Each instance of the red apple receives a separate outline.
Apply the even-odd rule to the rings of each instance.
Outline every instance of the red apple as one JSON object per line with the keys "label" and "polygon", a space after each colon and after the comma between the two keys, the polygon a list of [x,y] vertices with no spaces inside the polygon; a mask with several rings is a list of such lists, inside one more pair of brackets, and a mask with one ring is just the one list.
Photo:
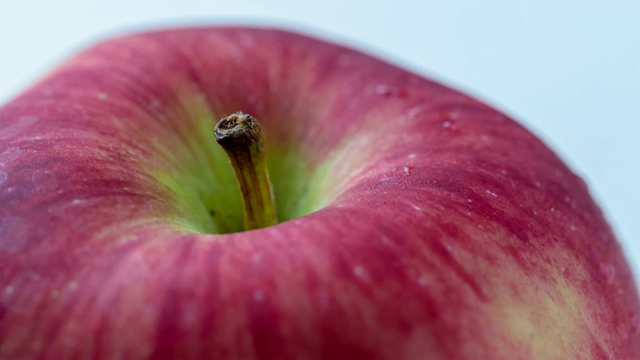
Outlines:
{"label": "red apple", "polygon": [[[286,32],[243,28],[199,28],[138,34],[104,42],[75,56],[0,111],[0,359],[307,358],[472,359],[640,359],[640,304],[631,273],[613,233],[585,186],[540,140],[503,114],[474,99],[429,80],[346,48]],[[254,115],[262,122],[280,225],[244,232],[239,189],[226,156],[212,138],[216,120],[238,110]]]}

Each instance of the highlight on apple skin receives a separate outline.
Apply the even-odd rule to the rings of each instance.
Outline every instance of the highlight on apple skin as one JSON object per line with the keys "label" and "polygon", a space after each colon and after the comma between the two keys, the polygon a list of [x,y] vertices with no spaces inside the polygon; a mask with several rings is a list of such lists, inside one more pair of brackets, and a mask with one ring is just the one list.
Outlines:
{"label": "highlight on apple skin", "polygon": [[[67,60],[46,77],[0,109],[0,359],[208,359],[375,358],[400,359],[640,359],[640,305],[634,281],[619,244],[587,188],[546,145],[507,116],[469,96],[356,51],[283,30],[215,27],[165,30],[125,36],[100,43]],[[262,126],[279,224],[244,232],[240,192],[228,159],[213,137],[216,120],[239,111],[256,116]]]}

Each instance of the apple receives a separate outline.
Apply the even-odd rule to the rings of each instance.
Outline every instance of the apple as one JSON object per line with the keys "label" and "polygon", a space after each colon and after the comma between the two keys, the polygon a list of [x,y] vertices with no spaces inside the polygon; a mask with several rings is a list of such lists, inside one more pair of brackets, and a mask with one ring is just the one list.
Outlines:
{"label": "apple", "polygon": [[[124,36],[103,42],[69,59],[0,110],[0,359],[62,359],[377,358],[400,359],[640,359],[640,302],[629,267],[611,229],[584,183],[541,140],[500,112],[469,96],[361,53],[291,32],[267,29],[216,27],[166,30]],[[218,120],[239,110],[260,120],[279,224],[244,232],[241,192],[226,153],[216,142],[213,133]]]}

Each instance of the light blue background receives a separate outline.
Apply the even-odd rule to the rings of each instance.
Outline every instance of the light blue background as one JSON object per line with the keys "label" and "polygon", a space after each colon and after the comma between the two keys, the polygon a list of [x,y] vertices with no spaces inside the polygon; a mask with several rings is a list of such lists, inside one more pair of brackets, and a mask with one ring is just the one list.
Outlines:
{"label": "light blue background", "polygon": [[429,75],[481,98],[514,116],[543,138],[587,181],[618,235],[636,271],[640,275],[640,214],[639,167],[640,143],[640,1],[594,1],[415,1],[327,0],[308,2],[298,1],[113,0],[109,1],[53,0],[3,0],[0,4],[0,102],[6,101],[66,56],[97,39],[121,32],[167,25],[233,23],[283,26],[306,31],[372,52],[420,73]]}

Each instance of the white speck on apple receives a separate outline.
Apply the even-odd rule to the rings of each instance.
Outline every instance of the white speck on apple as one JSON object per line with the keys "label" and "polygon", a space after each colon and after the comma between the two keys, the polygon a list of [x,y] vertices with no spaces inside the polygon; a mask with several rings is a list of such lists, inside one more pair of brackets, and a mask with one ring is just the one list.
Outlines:
{"label": "white speck on apple", "polygon": [[363,278],[365,275],[365,270],[362,266],[358,265],[353,268],[353,273],[356,277],[361,278]]}
{"label": "white speck on apple", "polygon": [[4,183],[8,178],[8,173],[6,171],[0,170],[0,184]]}
{"label": "white speck on apple", "polygon": [[14,290],[13,286],[9,285],[7,286],[6,286],[3,292],[3,295],[6,297],[11,296],[13,294]]}
{"label": "white speck on apple", "polygon": [[442,125],[445,129],[446,129],[450,128],[452,124],[451,123],[450,121],[444,121]]}
{"label": "white speck on apple", "polygon": [[77,289],[78,285],[77,281],[72,281],[67,285],[67,289],[71,291],[75,291],[73,290]]}
{"label": "white speck on apple", "polygon": [[107,99],[108,97],[109,96],[105,93],[101,93],[103,92],[97,94],[98,99],[103,101]]}
{"label": "white speck on apple", "polygon": [[495,198],[499,197],[498,196],[495,192],[493,192],[488,189],[485,192],[491,196]]}
{"label": "white speck on apple", "polygon": [[419,212],[423,209],[422,208],[414,204],[412,206],[413,209]]}
{"label": "white speck on apple", "polygon": [[32,182],[38,191],[42,191],[51,190],[57,188],[58,184],[55,174],[48,170],[42,169],[38,169],[33,173],[31,178]]}
{"label": "white speck on apple", "polygon": [[3,165],[15,160],[19,157],[22,152],[22,150],[18,148],[11,148],[1,153],[0,154],[0,165]]}
{"label": "white speck on apple", "polygon": [[423,287],[426,287],[428,283],[428,280],[424,277],[420,277],[418,281],[419,285]]}

